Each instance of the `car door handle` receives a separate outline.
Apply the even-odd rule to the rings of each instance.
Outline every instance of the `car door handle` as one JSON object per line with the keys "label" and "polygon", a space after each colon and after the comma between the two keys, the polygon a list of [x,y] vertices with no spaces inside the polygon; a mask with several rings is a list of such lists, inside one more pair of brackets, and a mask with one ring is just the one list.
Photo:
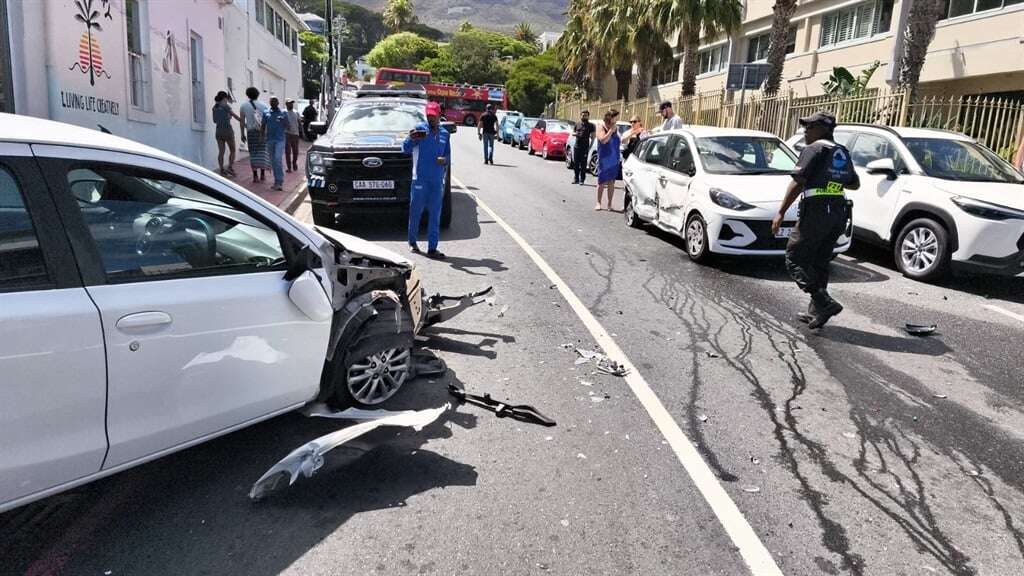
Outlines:
{"label": "car door handle", "polygon": [[118,329],[122,331],[134,331],[168,325],[172,323],[172,318],[168,313],[157,311],[149,311],[130,314],[121,317],[115,324]]}

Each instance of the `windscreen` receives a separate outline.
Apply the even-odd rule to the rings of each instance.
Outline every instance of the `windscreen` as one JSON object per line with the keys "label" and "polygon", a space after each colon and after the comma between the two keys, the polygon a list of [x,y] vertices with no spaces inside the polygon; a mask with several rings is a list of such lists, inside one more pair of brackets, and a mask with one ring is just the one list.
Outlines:
{"label": "windscreen", "polygon": [[378,102],[353,103],[342,107],[338,112],[331,126],[331,134],[352,134],[370,132],[406,132],[414,128],[417,124],[426,122],[424,106],[420,104],[389,103],[385,104]]}
{"label": "windscreen", "polygon": [[1009,165],[989,150],[973,142],[935,138],[905,138],[904,143],[928,176],[949,180],[987,182],[1021,183],[1024,178]]}
{"label": "windscreen", "polygon": [[565,123],[557,122],[548,122],[547,124],[546,131],[550,133],[568,133],[572,131],[571,126]]}
{"label": "windscreen", "polygon": [[778,138],[738,136],[723,136],[721,137],[705,137],[696,139],[699,156],[706,172],[717,174],[761,174],[790,173],[796,165],[796,159]]}

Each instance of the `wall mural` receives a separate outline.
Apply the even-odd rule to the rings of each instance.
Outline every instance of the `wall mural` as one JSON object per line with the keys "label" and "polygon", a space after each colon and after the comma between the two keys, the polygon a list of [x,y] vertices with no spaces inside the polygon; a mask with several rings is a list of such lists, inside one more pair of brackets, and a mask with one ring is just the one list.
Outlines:
{"label": "wall mural", "polygon": [[[97,4],[92,0],[74,0],[78,11],[73,18],[85,26],[86,31],[82,33],[79,43],[79,58],[68,70],[78,69],[84,74],[89,74],[90,85],[95,85],[95,80],[97,76],[111,79],[111,75],[103,69],[102,53],[98,39],[93,35],[93,30],[102,31],[101,18],[112,20],[110,0],[100,0]],[[102,16],[99,10],[93,8],[99,8],[105,11]]]}

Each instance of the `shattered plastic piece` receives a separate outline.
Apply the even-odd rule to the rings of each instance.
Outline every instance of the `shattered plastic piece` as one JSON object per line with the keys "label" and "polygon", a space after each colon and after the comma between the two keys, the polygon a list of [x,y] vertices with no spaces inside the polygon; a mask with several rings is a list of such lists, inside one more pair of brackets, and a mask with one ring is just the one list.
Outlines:
{"label": "shattered plastic piece", "polygon": [[948,395],[944,394],[933,394],[933,397],[936,398],[940,399],[944,399],[948,398]]}
{"label": "shattered plastic piece", "polygon": [[582,379],[579,383],[584,386],[591,387],[593,386],[593,383],[588,381],[583,381]]}
{"label": "shattered plastic piece", "polygon": [[428,298],[424,304],[426,308],[425,325],[430,326],[447,321],[469,308],[484,302],[493,295],[493,287],[489,287],[484,290],[460,296],[448,296],[437,294]]}
{"label": "shattered plastic piece", "polygon": [[705,352],[708,358],[719,358],[722,357],[718,354],[714,352],[710,351]]}
{"label": "shattered plastic piece", "polygon": [[852,439],[856,438],[857,436],[855,433],[851,432],[843,432],[842,434],[845,438]]}
{"label": "shattered plastic piece", "polygon": [[607,374],[621,377],[625,376],[629,373],[629,369],[612,359],[601,353],[582,349],[577,347],[575,350],[580,357],[574,362],[578,365],[590,361],[594,361],[598,371]]}
{"label": "shattered plastic piece", "polygon": [[751,463],[752,463],[755,465],[759,465],[761,461],[760,460],[760,459],[754,456],[751,456],[750,459]]}
{"label": "shattered plastic piece", "polygon": [[581,453],[579,453],[575,456],[579,459],[585,459],[587,458],[585,454]]}
{"label": "shattered plastic piece", "polygon": [[749,493],[758,493],[760,492],[760,488],[756,486],[750,486],[742,488],[743,491]]}
{"label": "shattered plastic piece", "polygon": [[362,421],[375,420],[391,416],[415,414],[417,411],[409,410],[402,411],[370,410],[353,407],[339,411],[332,410],[327,404],[321,403],[318,403],[309,405],[300,412],[307,417],[317,417],[333,419]]}
{"label": "shattered plastic piece", "polygon": [[325,453],[351,440],[377,428],[385,426],[397,426],[410,427],[418,431],[435,421],[450,408],[450,403],[438,408],[406,412],[390,413],[385,416],[363,422],[319,437],[295,449],[273,466],[255,482],[249,494],[251,499],[258,500],[274,489],[284,475],[289,477],[289,485],[294,484],[300,473],[308,478],[323,466]]}
{"label": "shattered plastic piece", "polygon": [[977,470],[969,470],[965,473],[969,476],[973,477],[977,477],[981,475],[981,473]]}
{"label": "shattered plastic piece", "polygon": [[551,436],[547,436],[543,439],[546,441],[550,441],[553,440],[553,437]]}
{"label": "shattered plastic piece", "polygon": [[700,414],[699,416],[698,414],[698,419],[702,422],[707,422],[708,418],[709,417],[704,414]]}
{"label": "shattered plastic piece", "polygon": [[600,396],[591,396],[590,399],[593,403],[598,403],[603,402],[605,398]]}
{"label": "shattered plastic piece", "polygon": [[497,316],[500,318],[500,317],[504,317],[509,308],[509,306],[508,305],[504,305],[499,311]]}
{"label": "shattered plastic piece", "polygon": [[561,521],[560,519],[560,524],[564,527],[568,527],[570,523],[569,522],[567,519],[562,519]]}
{"label": "shattered plastic piece", "polygon": [[922,325],[907,323],[905,326],[906,331],[911,335],[920,336],[925,336],[934,333],[938,326],[934,324],[928,325]]}

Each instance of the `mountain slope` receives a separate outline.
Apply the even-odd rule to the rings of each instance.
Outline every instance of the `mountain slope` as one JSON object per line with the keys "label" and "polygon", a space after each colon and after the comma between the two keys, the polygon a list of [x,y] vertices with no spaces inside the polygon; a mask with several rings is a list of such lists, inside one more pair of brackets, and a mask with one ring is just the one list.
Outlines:
{"label": "mountain slope", "polygon": [[[529,22],[538,34],[545,31],[560,31],[564,28],[565,14],[570,0],[414,0],[416,15],[422,23],[449,32],[453,31],[463,22],[468,20],[475,26],[509,33],[517,23],[524,21]],[[375,11],[382,11],[387,0],[346,0],[350,2]]]}

